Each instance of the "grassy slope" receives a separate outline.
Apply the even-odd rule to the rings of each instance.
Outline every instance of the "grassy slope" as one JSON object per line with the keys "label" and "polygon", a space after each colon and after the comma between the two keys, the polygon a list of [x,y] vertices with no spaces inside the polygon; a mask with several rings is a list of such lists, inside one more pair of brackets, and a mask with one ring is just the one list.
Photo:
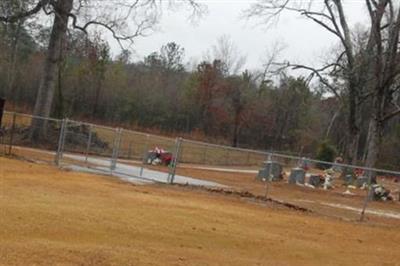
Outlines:
{"label": "grassy slope", "polygon": [[400,255],[394,247],[400,242],[400,231],[395,228],[346,223],[270,207],[266,207],[244,202],[239,199],[163,186],[134,186],[120,182],[112,178],[60,171],[48,166],[31,164],[8,159],[0,158],[0,265],[53,264],[152,265],[316,265],[324,264],[333,265],[378,265],[399,262]]}

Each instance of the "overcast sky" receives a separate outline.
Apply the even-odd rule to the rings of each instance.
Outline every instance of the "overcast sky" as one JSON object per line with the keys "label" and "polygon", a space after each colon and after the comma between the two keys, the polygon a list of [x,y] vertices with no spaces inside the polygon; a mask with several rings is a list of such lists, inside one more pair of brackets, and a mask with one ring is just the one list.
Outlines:
{"label": "overcast sky", "polygon": [[[245,68],[252,69],[260,68],[268,50],[277,42],[285,44],[286,48],[281,54],[281,58],[298,63],[311,63],[316,64],[326,54],[336,41],[332,35],[314,23],[295,14],[289,13],[281,17],[276,26],[268,28],[258,24],[255,20],[247,21],[241,18],[241,13],[250,6],[250,1],[234,0],[202,0],[208,6],[208,13],[194,25],[187,21],[188,14],[183,11],[173,12],[165,12],[159,25],[160,29],[149,36],[137,39],[133,47],[136,53],[135,61],[154,51],[158,51],[163,44],[173,41],[185,48],[185,60],[191,60],[200,61],[207,50],[215,43],[217,38],[222,35],[228,35],[247,58]],[[364,0],[345,0],[345,7],[351,24],[369,22],[364,14]],[[113,44],[113,52],[118,53],[117,45]]]}

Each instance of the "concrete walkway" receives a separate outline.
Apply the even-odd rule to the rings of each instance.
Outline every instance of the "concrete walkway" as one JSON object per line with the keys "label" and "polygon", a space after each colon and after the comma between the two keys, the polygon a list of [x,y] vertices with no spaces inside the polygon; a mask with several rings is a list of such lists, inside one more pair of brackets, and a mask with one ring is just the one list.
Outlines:
{"label": "concrete walkway", "polygon": [[[168,173],[152,170],[149,169],[118,162],[115,169],[111,173],[110,168],[111,161],[107,158],[91,158],[89,157],[87,162],[90,167],[85,167],[72,164],[65,165],[64,168],[70,169],[76,171],[81,171],[93,173],[111,174],[118,177],[123,180],[136,184],[161,183],[168,183]],[[175,175],[174,183],[211,187],[226,187],[226,186],[213,182],[193,178],[179,175]],[[85,161],[85,156],[69,154],[62,155],[66,158],[78,161],[80,163]]]}

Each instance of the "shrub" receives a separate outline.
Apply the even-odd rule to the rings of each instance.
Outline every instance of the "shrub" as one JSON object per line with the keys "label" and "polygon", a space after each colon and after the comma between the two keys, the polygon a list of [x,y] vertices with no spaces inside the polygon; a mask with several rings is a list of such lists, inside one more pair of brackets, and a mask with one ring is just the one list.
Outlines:
{"label": "shrub", "polygon": [[[325,161],[329,162],[333,162],[336,155],[336,150],[334,146],[332,145],[327,141],[322,141],[324,142],[320,143],[317,151],[317,157],[316,155],[317,160]],[[327,164],[320,163],[316,165],[316,166],[321,169],[327,169],[331,167],[331,165]]]}

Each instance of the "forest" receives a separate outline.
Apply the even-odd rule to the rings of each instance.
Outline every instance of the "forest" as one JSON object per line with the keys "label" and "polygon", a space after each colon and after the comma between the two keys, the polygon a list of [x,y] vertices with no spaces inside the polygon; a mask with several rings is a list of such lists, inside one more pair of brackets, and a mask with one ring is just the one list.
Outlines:
{"label": "forest", "polygon": [[[111,31],[116,39],[121,42],[140,37],[141,33],[157,22],[141,16],[160,16],[159,9],[164,8],[158,1],[142,1],[140,6],[134,1],[118,0],[136,21],[150,21],[151,26],[138,22],[130,34],[121,30],[121,20],[116,18],[110,23],[88,16],[96,1],[60,0],[17,1],[7,0],[0,3],[0,96],[7,100],[6,110],[60,118],[65,117],[173,136],[180,136],[238,147],[266,150],[330,160],[335,156],[343,156],[348,163],[400,170],[400,51],[399,47],[400,9],[389,0],[365,1],[372,23],[364,28],[357,28],[347,24],[341,0],[326,0],[323,8],[308,6],[290,6],[293,1],[258,1],[244,11],[251,19],[272,19],[277,12],[297,12],[311,19],[339,38],[332,61],[318,69],[283,61],[277,62],[272,54],[264,69],[252,70],[243,69],[243,55],[228,36],[221,36],[210,49],[209,55],[198,62],[194,62],[185,57],[185,48],[173,40],[161,45],[159,49],[139,60],[133,58],[130,49],[122,49],[118,55],[112,55],[110,45],[100,29]],[[198,12],[201,7],[194,1],[186,1],[189,7]],[[50,17],[50,23],[42,23],[41,17]],[[302,69],[301,75],[294,75],[293,69]],[[330,158],[326,158],[327,150],[332,151]],[[96,26],[90,31],[89,26]]]}

